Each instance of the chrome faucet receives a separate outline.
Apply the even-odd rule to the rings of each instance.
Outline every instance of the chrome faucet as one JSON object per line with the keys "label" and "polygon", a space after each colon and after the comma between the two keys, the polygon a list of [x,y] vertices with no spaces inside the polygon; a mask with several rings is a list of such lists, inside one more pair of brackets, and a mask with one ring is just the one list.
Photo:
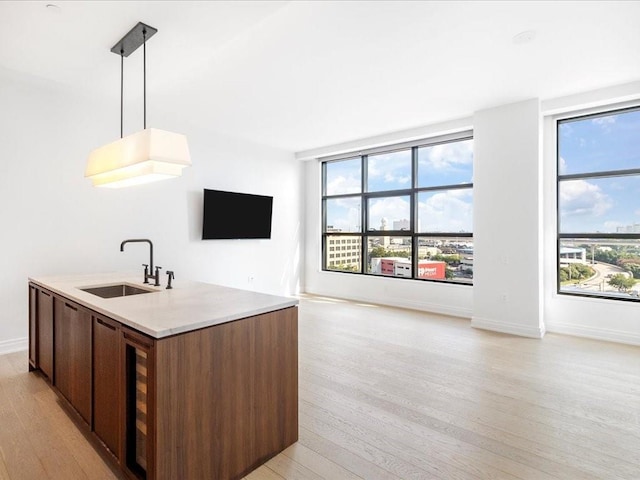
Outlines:
{"label": "chrome faucet", "polygon": [[149,244],[150,252],[150,260],[149,264],[141,264],[145,267],[144,274],[144,282],[142,283],[148,284],[150,278],[155,280],[154,286],[160,286],[160,277],[159,270],[163,267],[156,266],[154,275],[153,254],[153,245],[150,239],[127,239],[122,242],[120,246],[120,252],[124,251],[124,245],[128,243],[137,243],[144,242]]}

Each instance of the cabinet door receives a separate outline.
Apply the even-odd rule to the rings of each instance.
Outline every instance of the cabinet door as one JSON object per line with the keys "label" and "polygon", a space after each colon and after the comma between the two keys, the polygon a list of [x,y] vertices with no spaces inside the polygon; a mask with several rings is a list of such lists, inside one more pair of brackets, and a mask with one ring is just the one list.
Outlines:
{"label": "cabinet door", "polygon": [[43,290],[38,289],[37,294],[37,342],[37,357],[40,370],[52,381],[54,377],[54,360],[53,356],[54,352],[54,299],[51,293]]}
{"label": "cabinet door", "polygon": [[88,311],[77,305],[64,299],[60,299],[56,304],[55,341],[55,385],[88,424],[91,418],[91,315]]}
{"label": "cabinet door", "polygon": [[93,427],[95,433],[117,458],[121,459],[121,434],[122,414],[121,389],[120,344],[120,328],[117,322],[94,314],[93,321]]}
{"label": "cabinet door", "polygon": [[37,290],[34,285],[29,285],[29,369],[30,371],[38,368],[37,351]]}
{"label": "cabinet door", "polygon": [[155,479],[155,389],[154,376],[155,364],[153,340],[122,326],[123,334],[123,341],[125,392],[125,425],[124,444],[125,464],[127,469],[139,478]]}

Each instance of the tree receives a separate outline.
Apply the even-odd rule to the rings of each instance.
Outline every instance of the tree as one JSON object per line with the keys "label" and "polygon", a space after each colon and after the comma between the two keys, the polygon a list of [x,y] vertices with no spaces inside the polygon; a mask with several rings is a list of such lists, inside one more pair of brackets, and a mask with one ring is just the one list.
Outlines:
{"label": "tree", "polygon": [[636,263],[629,263],[625,264],[624,269],[630,272],[635,279],[640,279],[640,264]]}
{"label": "tree", "polygon": [[435,254],[430,257],[431,260],[436,261],[444,261],[449,265],[458,266],[462,257],[458,254]]}
{"label": "tree", "polygon": [[611,265],[616,265],[621,255],[621,253],[615,249],[608,250],[604,250],[596,249],[594,253],[594,259],[599,262],[604,263],[613,264]]}
{"label": "tree", "polygon": [[383,257],[387,256],[387,253],[384,247],[379,245],[371,249],[370,253],[370,257],[377,257],[375,258]]}
{"label": "tree", "polygon": [[579,281],[587,279],[591,277],[595,274],[595,270],[590,266],[578,263],[573,263],[565,267],[561,267],[559,274],[561,283],[569,281]]}
{"label": "tree", "polygon": [[637,282],[637,280],[621,273],[613,275],[609,280],[608,283],[622,292],[625,292],[634,286]]}
{"label": "tree", "polygon": [[618,260],[618,265],[624,269],[632,274],[633,278],[640,279],[640,258],[634,256],[627,258]]}
{"label": "tree", "polygon": [[346,271],[349,272],[359,272],[359,265],[355,264],[342,264],[341,262],[341,264],[331,267],[332,270]]}

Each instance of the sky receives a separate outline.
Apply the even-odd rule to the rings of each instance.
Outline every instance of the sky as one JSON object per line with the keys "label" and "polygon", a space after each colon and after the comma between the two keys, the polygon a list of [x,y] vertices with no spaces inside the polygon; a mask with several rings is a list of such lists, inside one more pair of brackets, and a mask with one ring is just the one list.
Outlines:
{"label": "sky", "polygon": [[[418,148],[418,187],[469,185],[473,180],[473,140],[465,140]],[[418,212],[419,232],[472,232],[472,188],[457,189],[444,188],[418,194]],[[367,163],[367,192],[377,192],[412,188],[411,165],[411,149],[405,149],[400,151],[368,156]],[[405,195],[369,199],[369,223],[366,229],[379,231],[384,217],[388,229],[393,228],[393,222],[410,218],[410,197]],[[357,158],[327,164],[327,195],[357,193],[361,191],[361,161]],[[360,198],[333,199],[327,200],[327,224],[343,231],[360,232]]]}
{"label": "sky", "polygon": [[[640,109],[610,115],[579,119],[560,123],[558,131],[559,175],[564,175],[630,169],[640,169]],[[560,181],[559,190],[560,233],[586,233],[599,232],[604,233],[617,232],[615,228],[640,223],[640,175],[635,176],[618,176]]]}
{"label": "sky", "polygon": [[[630,169],[640,169],[640,109],[636,109],[560,122],[558,131],[559,175],[566,175]],[[559,188],[560,233],[615,233],[618,228],[640,223],[640,179],[640,175],[560,180]],[[451,186],[470,184],[473,180],[473,140],[465,140],[418,148],[418,187]],[[419,232],[459,232],[472,230],[472,189],[443,188],[435,191],[421,192],[418,196]],[[411,188],[411,149],[368,156],[366,190],[372,193]],[[357,193],[361,191],[361,163],[359,157],[350,160],[328,163],[327,168],[327,195]],[[368,228],[379,230],[383,217],[389,229],[395,220],[409,219],[409,196],[384,197],[370,201]],[[336,199],[328,201],[327,224],[344,231],[360,231],[360,199]]]}

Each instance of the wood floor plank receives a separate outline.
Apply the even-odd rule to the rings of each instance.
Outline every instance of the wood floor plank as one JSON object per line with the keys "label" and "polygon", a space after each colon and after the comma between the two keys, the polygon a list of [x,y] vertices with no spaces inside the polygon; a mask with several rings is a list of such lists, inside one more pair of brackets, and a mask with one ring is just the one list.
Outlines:
{"label": "wood floor plank", "polygon": [[12,398],[13,390],[10,382],[14,379],[13,369],[5,356],[0,356],[0,426],[0,451],[2,455],[5,470],[11,480],[26,480],[47,478],[47,474],[38,458],[33,455],[33,446],[12,404]]}
{"label": "wood floor plank", "polygon": [[255,470],[245,477],[245,480],[283,480],[285,478],[276,473],[268,467],[266,465],[262,465],[262,466]]}
{"label": "wood floor plank", "polygon": [[6,465],[4,458],[4,454],[1,448],[0,450],[0,480],[10,480],[9,474],[7,470]]}
{"label": "wood floor plank", "polygon": [[[336,414],[354,421],[360,426],[368,425],[375,430],[377,434],[386,436],[414,455],[425,457],[435,465],[449,465],[440,467],[446,471],[447,478],[455,478],[456,473],[447,470],[452,467],[457,471],[458,476],[500,480],[510,480],[528,478],[522,475],[528,470],[525,466],[493,454],[483,449],[467,444],[417,423],[408,421],[403,417],[381,409],[369,408],[365,403],[347,398],[334,390],[330,390],[314,385],[310,391],[301,386],[300,398],[322,408],[330,409]],[[557,477],[546,477],[537,470],[531,473],[531,478],[538,480],[553,480]]]}
{"label": "wood floor plank", "polygon": [[[445,355],[424,352],[422,348],[387,343],[368,336],[356,336],[343,332],[341,336],[340,352],[337,345],[333,345],[333,352],[326,352],[337,354],[346,350],[348,355],[344,360],[358,367],[361,356],[372,348],[385,351],[384,366],[378,368],[391,373],[402,372],[403,377],[415,378],[420,381],[428,374],[428,379],[444,387],[462,385],[502,397],[505,390],[510,391],[510,397],[525,402],[532,401],[532,394],[535,395],[535,404],[543,408],[555,409],[562,413],[581,418],[600,421],[605,417],[608,421],[608,426],[618,428],[625,432],[634,432],[634,413],[619,403],[640,401],[640,397],[633,395],[616,395],[617,402],[612,402],[610,398],[604,398],[587,385],[583,385],[578,389],[580,395],[576,394],[576,385],[565,386],[559,383],[549,386],[548,375],[540,382],[526,382],[523,375],[499,375],[494,368],[479,377],[464,359],[452,359]],[[438,362],[444,366],[431,372],[425,372],[418,366]],[[500,367],[502,363],[491,358],[492,364]],[[560,395],[564,396],[563,402],[556,401]]]}
{"label": "wood floor plank", "polygon": [[[422,414],[441,412],[440,419],[446,423],[462,417],[479,443],[486,437],[493,441],[497,452],[504,451],[500,443],[518,441],[517,445],[525,452],[524,462],[536,456],[553,460],[552,464],[586,478],[634,478],[632,472],[638,471],[638,443],[633,392],[638,386],[638,369],[633,369],[635,376],[624,373],[632,386],[606,381],[604,386],[590,384],[581,391],[579,382],[566,387],[569,397],[561,391],[556,399],[552,394],[562,382],[562,377],[553,378],[553,364],[539,359],[550,356],[538,346],[544,342],[472,330],[468,333],[460,331],[458,322],[443,329],[440,322],[426,318],[424,327],[409,334],[397,335],[394,321],[391,329],[380,320],[388,316],[368,313],[361,318],[333,309],[337,316],[318,315],[308,330],[301,329],[301,388],[305,388],[305,376],[308,369],[322,370],[327,384],[337,384],[343,374],[351,368],[357,373],[344,379],[344,391],[361,393],[362,389],[372,388],[385,400],[393,399],[407,407],[425,406],[429,409],[435,402],[436,408]],[[594,358],[595,363],[579,362],[578,371],[587,371],[592,376],[609,349],[614,357],[620,357],[636,365],[640,356],[637,348],[557,335],[552,348],[562,352],[555,357],[577,359],[582,354]],[[497,392],[494,385],[501,380],[491,372],[502,365],[508,365],[506,379],[510,376],[523,396],[514,395],[508,384],[502,384]],[[450,368],[451,331],[462,336],[453,368]],[[412,352],[403,358],[407,348],[415,348],[420,341],[425,341],[425,350],[431,353],[431,358],[426,359]],[[433,372],[430,383],[425,384],[422,374],[416,375],[417,367],[428,366],[427,372]],[[552,380],[544,384],[546,398],[537,391],[544,374]],[[605,403],[596,396],[597,389],[606,390],[611,396]],[[587,412],[575,414],[575,398],[582,402]],[[460,353],[475,336],[480,338],[472,340],[473,355]],[[331,332],[331,342],[318,341],[324,331]],[[502,354],[504,343],[512,356],[494,360]],[[616,424],[616,414],[624,413],[622,425]],[[601,414],[592,415],[594,406],[602,408]],[[613,398],[620,404],[613,407],[606,402]],[[525,372],[524,381],[517,374],[519,369]],[[578,350],[567,349],[567,344],[575,344]],[[384,375],[375,375],[382,365]],[[406,379],[411,379],[411,389],[407,389]],[[544,404],[547,399],[561,405]],[[407,324],[413,329],[416,325],[410,320]],[[424,339],[424,331],[429,331],[428,340]],[[480,351],[482,363],[476,363]],[[532,426],[535,439],[530,441]],[[595,344],[599,354],[593,354]],[[478,408],[485,404],[492,408]],[[394,408],[387,403],[383,408]],[[575,442],[566,442],[567,436]],[[446,336],[438,334],[446,330]]]}
{"label": "wood floor plank", "polygon": [[301,444],[297,442],[282,453],[311,471],[326,479],[357,480],[363,480],[361,477],[332,461]]}
{"label": "wood floor plank", "polygon": [[345,448],[313,431],[301,426],[299,429],[299,443],[353,472],[364,479],[391,480],[400,480],[402,479],[383,468],[346,448]]}
{"label": "wood floor plank", "polygon": [[274,457],[265,464],[270,469],[284,478],[295,480],[322,480],[322,477],[285,455],[281,454]]}
{"label": "wood floor plank", "polygon": [[89,441],[83,427],[78,426],[79,419],[75,413],[71,411],[53,391],[49,389],[36,394],[36,399],[40,403],[42,411],[48,411],[51,423],[59,430],[62,441],[68,449],[73,459],[85,473],[88,479],[105,480],[126,480],[124,474],[111,466],[103,456],[103,452],[95,448],[94,444]]}
{"label": "wood floor plank", "polygon": [[13,391],[13,408],[22,425],[25,433],[30,440],[34,453],[40,461],[47,474],[47,478],[58,480],[84,480],[88,478],[74,459],[71,451],[66,447],[60,435],[61,430],[52,425],[40,410],[38,402],[30,395],[23,379],[28,382],[29,378],[23,375],[20,380],[12,383],[11,387]]}
{"label": "wood floor plank", "polygon": [[[392,401],[391,397],[395,396],[398,404],[411,408],[416,408],[426,414],[428,409],[432,416],[441,418],[444,416],[431,408],[435,406],[446,412],[454,413],[456,419],[464,416],[467,409],[474,417],[485,416],[487,429],[496,422],[498,416],[506,431],[493,432],[490,436],[514,437],[511,432],[521,422],[519,417],[511,415],[511,424],[504,423],[505,413],[495,414],[501,403],[501,398],[487,398],[485,403],[492,406],[489,410],[481,408],[482,402],[477,406],[462,395],[457,402],[451,402],[451,398],[461,395],[452,389],[430,384],[425,388],[424,379],[415,378],[409,390],[405,381],[397,381],[398,371],[388,375],[377,376],[374,368],[367,368],[368,381],[393,387],[392,389],[379,391],[378,395]],[[633,459],[638,456],[638,452],[628,452],[623,450],[619,453],[613,452],[615,458],[607,458],[611,455],[602,452],[601,446],[594,448],[582,448],[576,444],[567,445],[565,437],[554,440],[547,436],[543,443],[537,445],[529,440],[530,430],[521,429],[521,438],[511,438],[510,444],[513,445],[515,441],[521,445],[527,445],[525,449],[536,452],[553,461],[562,461],[564,450],[571,449],[570,455],[582,456],[582,467],[589,466],[596,474],[614,461],[621,472],[630,475],[638,467]],[[354,382],[358,382],[362,375],[359,371],[360,365],[355,360],[349,365],[341,361],[341,376],[351,373],[349,377],[342,379],[331,370],[327,375],[326,384],[333,387],[342,383],[346,391],[351,391]],[[325,369],[329,357],[324,357],[319,359],[315,369],[315,374]],[[523,402],[511,400],[512,408],[516,411],[523,406]],[[485,394],[472,389],[467,395],[471,397]],[[593,458],[602,457],[603,466],[592,462]],[[305,367],[301,371],[301,386],[305,381]],[[446,420],[448,424],[458,422],[450,417]],[[469,406],[462,410],[458,407],[467,403]],[[375,397],[375,387],[370,389]],[[584,436],[585,442],[593,441]],[[361,390],[367,388],[364,384]]]}
{"label": "wood floor plank", "polygon": [[348,426],[338,426],[339,420],[327,416],[321,417],[307,414],[308,409],[304,409],[299,416],[301,425],[308,429],[316,432],[355,454],[364,458],[382,468],[403,479],[446,479],[445,472],[438,471],[437,466],[427,465],[428,471],[416,466],[413,462],[408,460],[401,455],[397,455],[398,451],[394,446],[387,441],[376,437],[364,439],[368,432],[364,431],[358,431]]}

